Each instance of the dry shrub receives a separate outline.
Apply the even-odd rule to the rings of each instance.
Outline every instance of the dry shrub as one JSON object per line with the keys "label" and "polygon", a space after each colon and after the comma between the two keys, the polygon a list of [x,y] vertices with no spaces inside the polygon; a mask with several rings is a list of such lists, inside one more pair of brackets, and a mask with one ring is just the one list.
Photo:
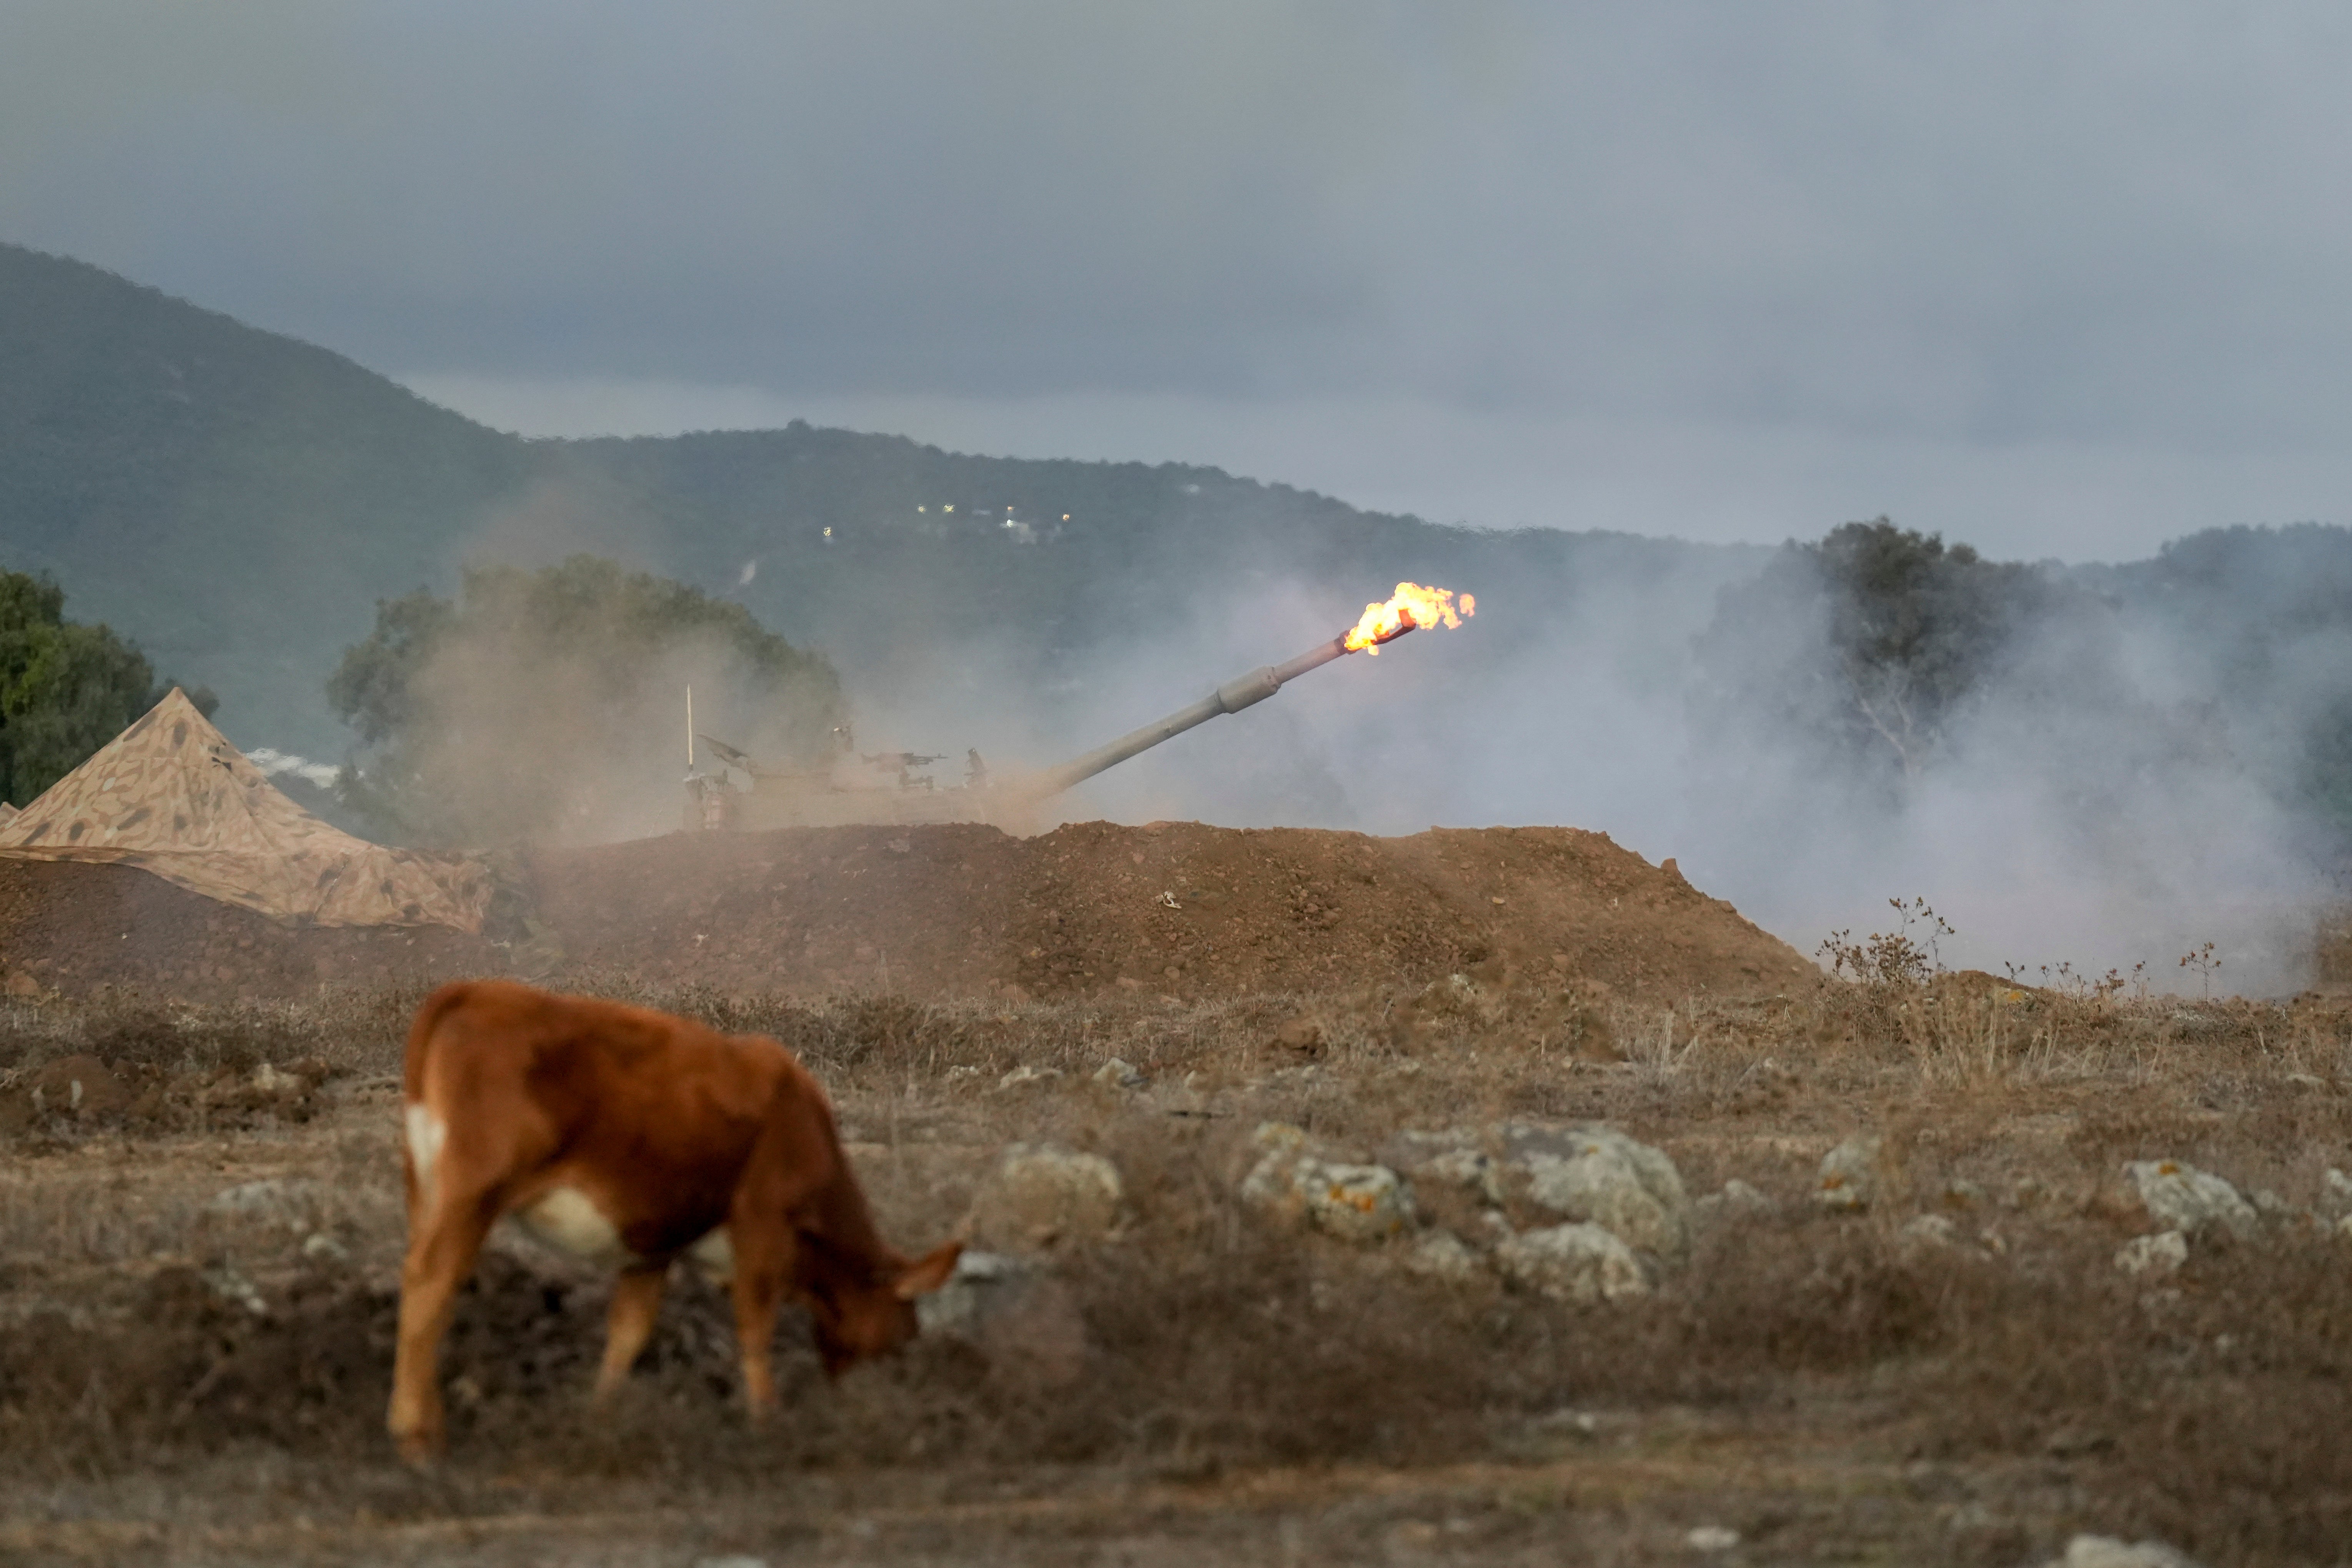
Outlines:
{"label": "dry shrub", "polygon": [[[1133,995],[1017,1005],[613,990],[733,1029],[773,1033],[811,1058],[851,1120],[878,1125],[901,1107],[971,1147],[1045,1135],[1115,1159],[1135,1211],[1124,1237],[1054,1261],[1087,1329],[1083,1375],[1059,1385],[948,1339],[825,1385],[796,1318],[782,1327],[787,1417],[753,1437],[735,1413],[732,1332],[724,1301],[681,1271],[643,1368],[610,1420],[583,1416],[609,1285],[566,1264],[493,1253],[462,1305],[446,1352],[457,1468],[496,1465],[593,1486],[623,1476],[708,1491],[818,1467],[918,1465],[951,1471],[1088,1463],[1189,1475],[1274,1461],[1417,1461],[1522,1451],[1559,1407],[1697,1405],[1761,1419],[1820,1397],[1874,1411],[1866,1439],[1959,1465],[1996,1460],[2079,1488],[2081,1524],[2167,1537],[2212,1563],[2331,1557],[2352,1527],[2352,1447],[2336,1439],[2352,1366],[2352,1265],[2342,1245],[2273,1225],[2259,1246],[2200,1238],[2185,1270],[2158,1284],[2121,1276],[2113,1250],[2144,1218],[2116,1196],[2123,1161],[2168,1155],[2313,1202],[2324,1164],[2352,1164],[2343,1016],[2303,1006],[2063,996],[1998,1002],[2004,1040],[2042,1042],[1966,1058],[1981,995],[1963,975],[1921,988],[1914,1001],[1956,995],[1947,1035],[1864,1035],[1852,991],[1624,1013],[1612,1026],[1633,1060],[1600,1064],[1528,1035],[1510,984],[1484,1024],[1475,997],[1448,990],[1446,1031],[1396,1036],[1381,994],[1250,997],[1176,1008]],[[1695,1133],[1684,1174],[1802,1182],[1813,1160],[1712,1139],[1728,1125],[1837,1137],[1861,1124],[1885,1132],[1890,1167],[1882,1211],[1857,1219],[1799,1209],[1711,1230],[1646,1301],[1583,1310],[1491,1284],[1448,1289],[1406,1275],[1397,1255],[1271,1229],[1234,1196],[1252,1121],[1280,1115],[1367,1153],[1395,1131],[1525,1114],[1622,1121],[1645,1137]],[[33,1316],[0,1340],[0,1450],[50,1478],[183,1466],[226,1438],[318,1458],[356,1475],[379,1459],[394,1300],[360,1273],[309,1263],[268,1285],[268,1319],[225,1306],[188,1270],[165,1270],[133,1315]],[[232,1060],[242,1041],[389,1072],[415,994],[383,994],[287,1007],[179,1011],[166,1037],[150,1017],[49,1011],[31,1021],[47,1053],[103,1035],[122,1053]],[[1089,1087],[995,1096],[992,1075],[1026,1064],[1081,1077],[1115,1054],[1168,1083],[1196,1072],[1210,1089],[1184,1118]],[[1967,1177],[1982,1183],[1960,1231],[2000,1230],[2003,1256],[1905,1237],[1901,1221]],[[83,1243],[26,1230],[26,1245],[134,1258],[162,1232]],[[1278,1032],[1297,1017],[1316,1019],[1320,1055],[1302,1065]],[[2063,1136],[2019,1138],[2021,1117],[2065,1118]],[[461,1506],[424,1489],[401,1508]],[[366,1221],[389,1241],[391,1208]]]}

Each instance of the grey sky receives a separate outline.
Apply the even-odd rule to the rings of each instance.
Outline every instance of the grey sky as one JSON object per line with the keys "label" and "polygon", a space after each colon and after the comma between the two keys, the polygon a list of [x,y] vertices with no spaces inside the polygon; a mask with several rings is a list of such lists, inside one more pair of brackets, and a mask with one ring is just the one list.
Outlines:
{"label": "grey sky", "polygon": [[2352,513],[2352,12],[2316,5],[1736,5],[1675,7],[1222,4],[135,5],[12,0],[0,7],[0,237],[73,255],[347,353],[504,426],[557,433],[820,419],[1010,453],[1194,458],[1448,520],[1771,539],[1880,511],[2014,555],[2131,555],[2192,527]]}

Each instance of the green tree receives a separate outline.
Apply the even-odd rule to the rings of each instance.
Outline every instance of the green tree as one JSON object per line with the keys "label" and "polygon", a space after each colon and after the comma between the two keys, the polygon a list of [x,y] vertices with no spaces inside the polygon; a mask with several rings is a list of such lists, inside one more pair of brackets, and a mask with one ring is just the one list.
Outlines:
{"label": "green tree", "polygon": [[327,686],[328,700],[361,743],[338,793],[388,836],[419,843],[473,846],[617,837],[674,827],[683,804],[677,783],[686,764],[683,696],[690,684],[701,721],[766,755],[789,760],[819,756],[842,713],[838,679],[829,663],[761,626],[747,609],[686,585],[591,556],[535,571],[499,565],[467,570],[454,603],[424,592],[380,602],[373,635],[347,650]]}
{"label": "green tree", "polygon": [[[158,681],[146,657],[107,626],[66,621],[63,589],[46,578],[0,570],[0,797],[26,805],[109,742],[168,693],[173,682]],[[218,704],[212,693],[201,688],[189,696],[208,716]]]}
{"label": "green tree", "polygon": [[1900,529],[1885,518],[1843,525],[1816,543],[1790,543],[1756,579],[1723,591],[1714,621],[1700,641],[1698,660],[1722,711],[1832,740],[1851,752],[1891,764],[1906,778],[1916,774],[1968,699],[2010,662],[2020,629],[2044,615],[2056,590],[2040,573],[2023,563],[1986,562],[1968,544],[1946,546],[1939,535]]}

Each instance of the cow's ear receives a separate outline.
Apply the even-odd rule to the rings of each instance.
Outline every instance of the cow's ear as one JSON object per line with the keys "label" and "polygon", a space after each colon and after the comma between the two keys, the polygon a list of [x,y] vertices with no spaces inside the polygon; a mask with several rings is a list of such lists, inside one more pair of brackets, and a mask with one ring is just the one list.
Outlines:
{"label": "cow's ear", "polygon": [[959,1240],[944,1244],[907,1267],[895,1281],[894,1290],[898,1299],[909,1300],[940,1289],[951,1276],[964,1246]]}

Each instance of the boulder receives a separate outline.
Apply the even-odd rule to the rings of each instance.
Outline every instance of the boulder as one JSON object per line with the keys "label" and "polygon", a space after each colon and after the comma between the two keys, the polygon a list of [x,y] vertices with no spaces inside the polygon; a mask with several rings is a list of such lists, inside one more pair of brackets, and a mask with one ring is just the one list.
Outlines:
{"label": "boulder", "polygon": [[1394,1171],[1383,1165],[1341,1163],[1308,1158],[1297,1163],[1292,1183],[1303,1199],[1306,1217],[1315,1227],[1345,1240],[1364,1242],[1386,1239],[1414,1226],[1417,1216],[1410,1185]]}
{"label": "boulder", "polygon": [[1878,1137],[1851,1137],[1832,1149],[1822,1159],[1811,1201],[1821,1207],[1835,1211],[1859,1211],[1868,1208],[1877,1196],[1878,1166],[1884,1144]]}
{"label": "boulder", "polygon": [[1419,1221],[1410,1183],[1389,1166],[1328,1161],[1316,1152],[1304,1131],[1288,1123],[1262,1123],[1251,1140],[1261,1155],[1239,1188],[1244,1201],[1283,1219],[1307,1224],[1342,1239],[1362,1242],[1386,1239],[1413,1226]]}
{"label": "boulder", "polygon": [[2181,1231],[2175,1229],[2133,1238],[2119,1248],[2114,1258],[2115,1267],[2126,1274],[2135,1277],[2162,1278],[2175,1271],[2186,1263],[2189,1254],[2186,1237]]}
{"label": "boulder", "polygon": [[1507,1279],[1547,1296],[1581,1305],[1621,1300],[1646,1295],[1651,1288],[1639,1258],[1623,1240],[1597,1223],[1573,1223],[1515,1235],[1496,1248],[1494,1262]]}
{"label": "boulder", "polygon": [[2244,1239],[2257,1230],[2258,1214],[2226,1180],[2178,1161],[2165,1160],[2131,1163],[2125,1168],[2149,1215],[2161,1226],[2191,1237],[2217,1226]]}
{"label": "boulder", "polygon": [[1529,1204],[1564,1219],[1599,1226],[1633,1248],[1668,1260],[1679,1258],[1687,1250],[1690,1208],[1678,1172],[1666,1155],[1611,1128],[1598,1125],[1555,1129],[1518,1124],[1505,1128],[1502,1141],[1507,1178]]}
{"label": "boulder", "polygon": [[1778,1205],[1760,1190],[1738,1178],[1730,1178],[1719,1192],[1701,1197],[1694,1206],[1694,1222],[1704,1224],[1769,1217],[1778,1212]]}
{"label": "boulder", "polygon": [[1092,1081],[1107,1088],[1121,1089],[1134,1089],[1145,1087],[1148,1081],[1146,1076],[1123,1059],[1115,1057],[1104,1062],[1091,1076]]}
{"label": "boulder", "polygon": [[1406,1253],[1403,1266],[1410,1273],[1450,1284],[1466,1284],[1486,1274],[1486,1263],[1479,1254],[1449,1230],[1434,1229],[1421,1237]]}
{"label": "boulder", "polygon": [[2321,1207],[2330,1214],[2352,1213],[2352,1176],[2338,1169],[2329,1168],[2325,1172],[2322,1185]]}
{"label": "boulder", "polygon": [[1249,1142],[1259,1156],[1239,1187],[1240,1197],[1251,1205],[1293,1218],[1303,1215],[1304,1201],[1293,1185],[1297,1164],[1307,1156],[1309,1139],[1304,1130],[1290,1123],[1265,1121],[1255,1128]]}
{"label": "boulder", "polygon": [[982,1246],[1003,1250],[1097,1242],[1112,1233],[1120,1216],[1125,1192],[1116,1166],[1099,1155],[1016,1143],[1010,1146],[974,1197],[967,1234]]}

